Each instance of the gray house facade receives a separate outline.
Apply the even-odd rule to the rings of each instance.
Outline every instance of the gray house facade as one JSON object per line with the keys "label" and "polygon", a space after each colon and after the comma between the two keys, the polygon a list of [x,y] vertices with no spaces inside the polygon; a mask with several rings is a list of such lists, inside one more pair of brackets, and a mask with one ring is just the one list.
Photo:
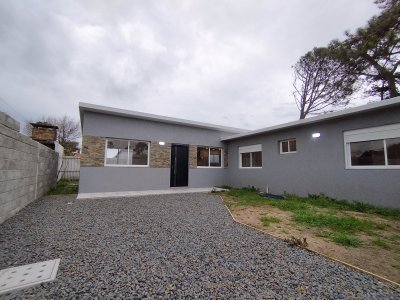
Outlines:
{"label": "gray house facade", "polygon": [[207,187],[227,185],[236,187],[253,186],[276,194],[291,193],[303,196],[322,193],[333,198],[365,202],[380,206],[400,207],[400,97],[392,99],[254,131],[250,131],[140,113],[81,103],[80,108],[83,137],[82,155],[79,194],[91,193],[169,189],[179,187]]}

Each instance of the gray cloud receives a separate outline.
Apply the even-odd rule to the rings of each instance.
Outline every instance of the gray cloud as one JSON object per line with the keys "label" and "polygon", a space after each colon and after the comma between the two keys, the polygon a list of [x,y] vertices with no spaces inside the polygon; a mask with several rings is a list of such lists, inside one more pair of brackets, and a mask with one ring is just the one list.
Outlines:
{"label": "gray cloud", "polygon": [[37,118],[43,115],[59,116],[65,114],[78,118],[78,101],[81,101],[238,127],[257,128],[297,119],[297,109],[292,97],[292,66],[300,56],[313,47],[325,45],[332,39],[342,37],[345,30],[364,25],[369,18],[378,11],[372,0],[300,1],[73,1],[16,1],[0,1],[0,98],[5,100],[15,109],[11,109],[0,100],[0,108],[19,118]]}

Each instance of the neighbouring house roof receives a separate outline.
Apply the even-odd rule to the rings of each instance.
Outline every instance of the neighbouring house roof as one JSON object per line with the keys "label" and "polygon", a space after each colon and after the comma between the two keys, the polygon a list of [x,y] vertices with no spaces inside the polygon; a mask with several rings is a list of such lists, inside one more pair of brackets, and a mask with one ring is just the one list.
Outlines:
{"label": "neighbouring house roof", "polygon": [[236,133],[241,133],[248,132],[248,130],[241,129],[232,127],[229,127],[212,124],[194,121],[164,116],[134,111],[104,106],[81,102],[79,102],[80,117],[81,121],[81,125],[83,128],[84,116],[83,117],[84,112],[92,112],[110,115],[120,116],[125,117],[146,120],[164,123],[194,127],[215,130],[223,132]]}
{"label": "neighbouring house roof", "polygon": [[[220,138],[223,141],[227,141],[271,132],[290,128],[303,126],[315,123],[325,122],[325,121],[337,119],[368,112],[379,111],[377,110],[398,106],[400,106],[400,97],[394,97],[396,98],[389,99],[360,106],[346,109],[330,113],[320,115],[304,119],[282,124],[263,128],[256,130],[246,132]],[[400,115],[399,117],[399,123],[400,121]]]}

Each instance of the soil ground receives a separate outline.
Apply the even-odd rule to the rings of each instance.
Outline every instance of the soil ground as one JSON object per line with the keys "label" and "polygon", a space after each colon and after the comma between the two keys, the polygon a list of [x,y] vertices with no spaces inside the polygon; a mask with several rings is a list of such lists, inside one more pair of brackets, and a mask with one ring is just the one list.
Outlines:
{"label": "soil ground", "polygon": [[[390,225],[385,230],[379,231],[379,235],[368,233],[358,233],[357,238],[361,241],[361,245],[357,247],[349,247],[336,244],[327,238],[318,236],[318,229],[314,227],[308,227],[291,220],[292,212],[283,210],[267,205],[256,207],[249,206],[235,205],[232,197],[223,194],[224,201],[231,211],[236,220],[255,227],[280,238],[284,239],[288,239],[292,237],[299,238],[306,238],[308,244],[307,248],[340,260],[389,279],[400,284],[400,220],[389,220],[386,218],[374,215],[349,211],[343,212],[347,215],[351,215],[356,217]],[[278,223],[272,223],[268,226],[263,226],[260,218],[266,216],[281,219]],[[384,239],[384,245],[376,245],[372,242],[377,239]]]}

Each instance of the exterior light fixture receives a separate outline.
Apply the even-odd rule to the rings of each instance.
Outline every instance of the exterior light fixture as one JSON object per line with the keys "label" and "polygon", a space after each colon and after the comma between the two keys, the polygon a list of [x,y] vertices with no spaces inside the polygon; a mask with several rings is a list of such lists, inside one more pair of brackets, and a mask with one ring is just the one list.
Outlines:
{"label": "exterior light fixture", "polygon": [[319,138],[321,134],[318,132],[314,133],[312,135],[313,138]]}
{"label": "exterior light fixture", "polygon": [[165,144],[165,142],[161,141],[160,140],[159,145],[164,146]]}

